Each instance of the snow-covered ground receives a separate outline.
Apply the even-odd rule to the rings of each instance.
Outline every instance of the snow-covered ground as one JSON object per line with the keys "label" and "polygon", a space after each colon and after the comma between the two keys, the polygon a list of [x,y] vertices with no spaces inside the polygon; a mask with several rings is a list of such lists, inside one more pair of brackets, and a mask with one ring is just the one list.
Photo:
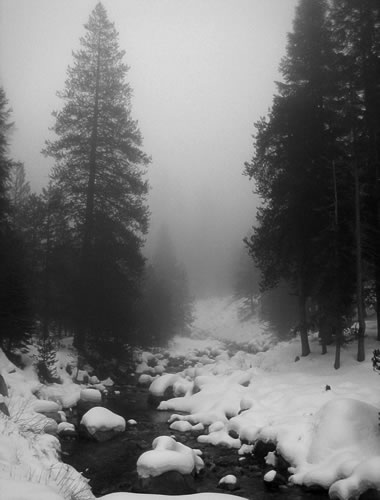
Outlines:
{"label": "snow-covered ground", "polygon": [[[378,413],[380,406],[380,377],[373,371],[371,361],[372,351],[379,346],[375,339],[375,323],[367,321],[366,344],[366,360],[360,364],[356,360],[356,343],[348,344],[342,348],[340,370],[333,369],[334,346],[323,357],[316,336],[310,338],[312,354],[305,358],[300,357],[300,339],[276,343],[267,328],[254,321],[239,322],[239,304],[229,299],[210,299],[199,304],[192,338],[176,337],[165,354],[138,353],[136,375],[151,384],[151,394],[161,398],[169,387],[173,389],[174,398],[161,402],[159,408],[174,412],[167,425],[178,431],[200,430],[199,442],[230,447],[233,453],[250,453],[258,440],[274,442],[277,453],[268,455],[268,463],[276,464],[279,454],[289,463],[290,483],[321,486],[329,491],[330,497],[345,500],[356,498],[370,487],[380,491],[380,435],[378,423]],[[101,382],[95,377],[78,371],[70,340],[65,340],[56,358],[56,370],[63,383],[47,385],[40,384],[31,363],[23,370],[16,368],[0,350],[0,373],[8,385],[9,395],[0,399],[9,409],[10,417],[0,411],[0,500],[86,500],[94,498],[86,480],[71,467],[62,463],[59,457],[58,424],[48,416],[51,412],[64,416],[63,412],[80,401],[99,403],[99,391],[104,391],[111,380]],[[183,472],[197,471],[204,466],[199,450],[193,450],[167,437],[157,436],[151,451],[141,456],[136,467],[142,477],[158,474],[174,468]],[[113,424],[103,409],[88,414],[91,430],[124,426],[115,416]],[[107,500],[162,499],[162,495],[144,495],[132,493],[114,493],[100,498]],[[166,373],[169,357],[181,356],[186,368],[177,373]],[[209,493],[180,497],[192,500],[227,500],[230,495]],[[233,340],[235,349],[229,354],[225,348],[225,342]],[[91,380],[91,388],[73,381]]]}
{"label": "snow-covered ground", "polygon": [[[191,360],[191,365],[180,373],[158,377],[152,382],[151,392],[156,395],[163,394],[172,385],[175,397],[161,403],[158,409],[174,411],[170,421],[172,429],[187,431],[203,425],[204,433],[197,438],[199,442],[231,447],[243,453],[247,444],[253,444],[259,440],[275,442],[277,452],[290,464],[290,483],[322,487],[329,490],[330,497],[343,499],[356,498],[370,487],[380,490],[380,436],[378,418],[380,403],[380,377],[373,371],[371,360],[373,350],[379,347],[376,337],[375,321],[367,321],[366,344],[366,362],[356,362],[356,342],[348,344],[341,349],[341,369],[334,370],[334,346],[323,356],[316,336],[310,338],[312,353],[309,357],[301,358],[299,339],[278,343],[268,350],[255,354],[239,351],[230,357],[223,350],[221,340],[228,338],[238,339],[238,343],[246,348],[256,342],[257,325],[244,324],[245,339],[240,327],[235,338],[233,327],[233,305],[217,313],[217,305],[206,301],[200,308],[204,323],[211,327],[214,321],[225,321],[230,333],[226,336],[226,329],[222,329],[222,339],[218,338],[217,329],[212,329],[212,339],[176,338],[172,344],[172,350]],[[258,344],[262,343],[263,338],[269,339],[266,332],[259,331]],[[200,329],[196,324],[195,336],[199,336]]]}

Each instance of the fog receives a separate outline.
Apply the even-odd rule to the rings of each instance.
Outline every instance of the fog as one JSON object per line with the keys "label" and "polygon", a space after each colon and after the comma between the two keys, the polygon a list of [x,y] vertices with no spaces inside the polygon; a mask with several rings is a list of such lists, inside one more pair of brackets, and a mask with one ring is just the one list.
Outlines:
{"label": "fog", "polygon": [[[177,258],[187,269],[194,294],[221,293],[228,288],[244,237],[254,223],[257,201],[252,183],[243,174],[244,164],[253,155],[252,136],[255,121],[268,112],[279,76],[278,67],[286,46],[286,33],[290,31],[296,0],[102,0],[110,19],[114,21],[120,36],[120,47],[126,51],[125,60],[130,67],[128,79],[133,89],[133,117],[138,120],[144,140],[144,151],[153,158],[147,175],[151,188],[149,199],[151,223],[145,251],[149,258],[154,251],[157,230],[165,222],[175,246]],[[14,159],[23,161],[33,189],[38,191],[47,183],[51,160],[43,158],[40,152],[53,124],[52,111],[61,108],[56,92],[64,87],[67,66],[72,63],[71,52],[79,47],[79,39],[84,33],[83,25],[97,2],[92,0],[0,0],[0,83],[4,88],[12,108],[16,127],[11,138],[11,154]]]}

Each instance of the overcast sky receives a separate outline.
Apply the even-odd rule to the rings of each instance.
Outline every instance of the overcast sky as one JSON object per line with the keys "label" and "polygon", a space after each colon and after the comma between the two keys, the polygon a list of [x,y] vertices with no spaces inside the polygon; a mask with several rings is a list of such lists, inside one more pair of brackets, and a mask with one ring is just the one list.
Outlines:
{"label": "overcast sky", "polygon": [[[179,259],[184,261],[195,290],[219,282],[224,283],[237,249],[242,246],[241,241],[254,222],[256,199],[252,192],[254,186],[242,174],[245,161],[249,161],[253,154],[252,137],[254,122],[267,113],[275,88],[274,81],[279,79],[278,66],[285,53],[287,32],[291,30],[296,0],[102,0],[110,19],[114,21],[120,36],[120,47],[126,51],[125,60],[130,67],[128,79],[133,89],[133,117],[138,120],[144,140],[144,150],[153,160],[149,171],[151,222],[151,232],[148,239],[147,254],[154,246],[155,232],[164,221],[169,226]],[[63,89],[68,65],[72,64],[72,50],[79,49],[79,39],[84,33],[84,25],[97,0],[0,0],[0,83],[4,88],[11,106],[16,127],[12,137],[12,157],[25,163],[27,175],[35,191],[46,185],[51,161],[40,154],[53,122],[51,112],[61,107],[55,92]]]}

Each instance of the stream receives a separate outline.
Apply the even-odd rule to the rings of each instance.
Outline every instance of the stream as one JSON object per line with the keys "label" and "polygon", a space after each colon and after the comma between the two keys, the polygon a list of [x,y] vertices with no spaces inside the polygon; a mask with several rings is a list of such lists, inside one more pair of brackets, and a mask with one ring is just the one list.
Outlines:
{"label": "stream", "polygon": [[[74,467],[89,479],[93,493],[97,496],[119,491],[146,492],[160,494],[185,494],[197,492],[223,492],[217,485],[220,479],[227,474],[234,474],[238,480],[238,489],[227,492],[253,500],[328,500],[326,491],[307,491],[299,487],[284,485],[274,489],[268,489],[263,480],[265,465],[250,454],[243,461],[235,450],[198,443],[196,434],[175,432],[171,430],[167,422],[172,412],[158,411],[149,402],[149,391],[132,383],[113,388],[121,393],[110,392],[103,405],[128,420],[135,419],[138,425],[128,425],[125,432],[109,441],[103,442],[96,442],[81,436],[75,439],[62,439],[62,460]],[[197,476],[184,479],[178,474],[156,480],[148,487],[142,488],[136,472],[136,463],[139,456],[144,452],[151,449],[151,445],[154,438],[161,435],[174,435],[178,441],[192,448],[197,448],[202,450],[205,467]],[[78,417],[73,413],[72,418],[73,423],[78,424]]]}

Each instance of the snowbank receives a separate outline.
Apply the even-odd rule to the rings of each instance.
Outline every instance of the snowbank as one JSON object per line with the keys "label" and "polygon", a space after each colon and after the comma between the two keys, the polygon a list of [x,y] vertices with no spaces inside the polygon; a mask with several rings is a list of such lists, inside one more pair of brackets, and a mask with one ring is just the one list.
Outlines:
{"label": "snowbank", "polygon": [[0,499],[3,500],[64,500],[64,497],[52,488],[41,484],[36,484],[24,481],[20,482],[12,479],[0,479]]}
{"label": "snowbank", "polygon": [[[194,425],[202,424],[206,431],[197,438],[199,442],[239,449],[243,443],[253,444],[259,440],[274,442],[278,453],[290,463],[291,483],[309,486],[320,486],[329,490],[330,496],[342,500],[356,497],[369,488],[380,489],[380,436],[378,422],[378,415],[380,404],[380,380],[371,365],[371,353],[376,346],[374,324],[368,323],[366,340],[367,360],[360,364],[356,362],[356,344],[350,344],[342,348],[341,357],[342,366],[338,371],[333,368],[333,349],[326,356],[321,356],[317,339],[311,339],[312,354],[305,358],[300,357],[300,344],[298,339],[277,344],[267,351],[254,355],[240,351],[230,358],[222,355],[213,356],[210,342],[205,340],[202,348],[208,345],[210,363],[204,362],[198,357],[195,369],[190,367],[178,374],[193,383],[193,388],[184,394],[160,403],[159,409],[187,413],[173,415],[169,422],[173,430],[190,431]],[[177,338],[174,343],[174,350],[189,358],[193,353],[192,340]],[[168,378],[164,379],[156,378],[155,386],[167,385]],[[238,436],[231,438],[231,430]],[[190,351],[190,356],[186,356],[186,349]]]}

